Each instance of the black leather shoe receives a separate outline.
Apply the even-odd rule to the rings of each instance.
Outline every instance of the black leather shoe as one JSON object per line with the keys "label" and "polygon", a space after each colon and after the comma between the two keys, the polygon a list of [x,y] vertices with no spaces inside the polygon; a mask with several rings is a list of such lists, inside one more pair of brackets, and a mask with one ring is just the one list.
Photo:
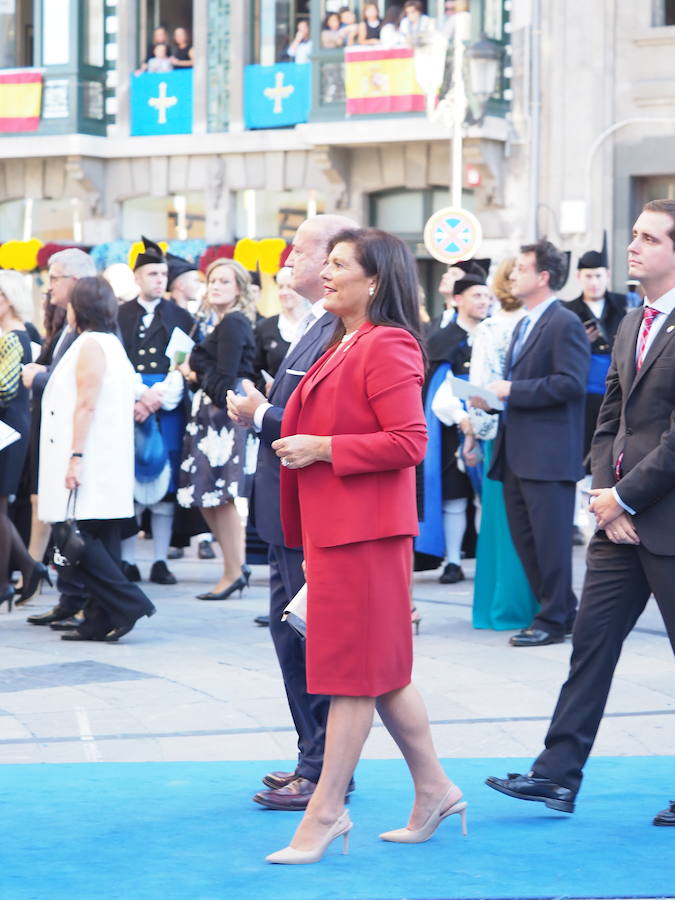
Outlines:
{"label": "black leather shoe", "polygon": [[513,647],[521,647],[542,646],[551,644],[564,643],[564,636],[556,636],[544,630],[533,628],[528,628],[510,637],[509,642]]}
{"label": "black leather shoe", "polygon": [[170,547],[167,554],[167,559],[171,560],[180,559],[184,558],[184,549],[180,548]]}
{"label": "black leather shoe", "polygon": [[133,583],[140,582],[141,578],[140,572],[137,565],[129,563],[123,560],[121,563],[121,569],[127,580]]}
{"label": "black leather shoe", "polygon": [[58,622],[54,622],[49,625],[50,629],[54,631],[65,632],[73,631],[83,624],[83,617],[71,617],[71,618]]}
{"label": "black leather shoe", "polygon": [[553,782],[549,779],[537,776],[531,772],[525,775],[510,772],[505,780],[492,776],[487,778],[485,783],[490,787],[509,796],[524,800],[542,802],[549,808],[568,813],[574,813],[576,793]]}
{"label": "black leather shoe", "polygon": [[653,824],[659,826],[675,826],[675,801],[670,801],[669,808],[661,811],[656,815],[653,821]]}
{"label": "black leather shoe", "polygon": [[215,554],[211,542],[206,540],[204,540],[199,542],[198,547],[198,558],[202,560],[210,560],[215,558]]}
{"label": "black leather shoe", "polygon": [[61,640],[68,641],[101,641],[104,639],[101,637],[89,636],[82,635],[79,631],[75,630],[73,631],[69,631],[61,635]]}
{"label": "black leather shoe", "polygon": [[174,585],[178,582],[173,574],[172,574],[163,560],[158,560],[153,563],[150,574],[150,581],[162,585]]}
{"label": "black leather shoe", "polygon": [[254,623],[262,627],[269,627],[270,617],[269,615],[260,615],[254,618]]}
{"label": "black leather shoe", "polygon": [[60,605],[57,605],[45,613],[28,616],[26,621],[31,624],[36,625],[41,625],[45,626],[57,622],[69,619],[72,615],[72,610],[66,608]]}
{"label": "black leather shoe", "polygon": [[114,628],[107,632],[104,638],[104,642],[117,642],[122,637],[127,634],[134,628],[135,621],[130,624]]}
{"label": "black leather shoe", "polygon": [[439,578],[439,583],[444,584],[453,584],[464,580],[465,576],[460,566],[453,563],[448,563],[445,567],[443,572]]}

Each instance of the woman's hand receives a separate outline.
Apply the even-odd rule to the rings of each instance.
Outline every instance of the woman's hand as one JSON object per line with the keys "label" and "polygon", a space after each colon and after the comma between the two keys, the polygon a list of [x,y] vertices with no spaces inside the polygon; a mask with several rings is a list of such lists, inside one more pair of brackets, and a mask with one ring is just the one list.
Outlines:
{"label": "woman's hand", "polygon": [[77,457],[71,457],[68,466],[65,478],[65,486],[67,490],[72,490],[80,486],[81,482],[79,474],[80,472],[80,468],[81,458]]}
{"label": "woman's hand", "polygon": [[279,439],[272,443],[272,448],[280,459],[282,465],[289,468],[302,468],[319,461],[332,462],[331,437],[298,434]]}

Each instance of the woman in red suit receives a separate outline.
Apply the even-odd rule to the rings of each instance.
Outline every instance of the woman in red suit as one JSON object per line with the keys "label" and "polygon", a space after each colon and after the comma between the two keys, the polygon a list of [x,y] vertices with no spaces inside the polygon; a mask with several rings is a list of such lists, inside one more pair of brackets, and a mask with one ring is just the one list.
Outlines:
{"label": "woman in red suit", "polygon": [[323,769],[315,791],[290,846],[267,857],[271,863],[306,863],[318,861],[334,838],[344,836],[345,852],[351,823],[344,806],[346,790],[371,727],[375,707],[406,759],[415,785],[415,800],[407,827],[380,835],[385,840],[409,843],[427,840],[444,817],[456,812],[466,817],[461,791],[448,779],[435,755],[425,705],[411,682],[412,654],[409,595],[412,566],[412,537],[416,534],[415,467],[425,455],[426,431],[421,399],[424,365],[420,346],[415,263],[405,245],[395,237],[379,230],[348,230],[334,237],[324,271],[325,307],[341,320],[329,349],[306,374],[286,406],[280,439],[272,444],[282,462],[281,511],[287,545],[304,547],[308,592],[307,615],[307,690],[331,695]]}

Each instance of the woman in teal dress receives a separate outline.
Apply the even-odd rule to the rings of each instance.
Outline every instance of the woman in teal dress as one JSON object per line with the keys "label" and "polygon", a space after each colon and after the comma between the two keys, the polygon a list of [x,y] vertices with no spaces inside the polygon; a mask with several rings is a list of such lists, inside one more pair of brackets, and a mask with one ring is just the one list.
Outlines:
{"label": "woman in teal dress", "polygon": [[[483,481],[481,503],[482,508],[480,529],[477,546],[472,621],[475,629],[518,630],[529,626],[539,605],[530,587],[521,563],[513,545],[505,510],[502,484],[487,477]],[[499,301],[500,309],[478,326],[474,334],[470,373],[470,382],[484,386],[503,377],[504,364],[513,329],[524,313],[518,301],[511,297],[509,276],[515,260],[509,257],[499,265],[493,284],[493,292]],[[488,471],[498,424],[498,416],[472,408],[469,415],[475,437],[483,441],[484,471]]]}

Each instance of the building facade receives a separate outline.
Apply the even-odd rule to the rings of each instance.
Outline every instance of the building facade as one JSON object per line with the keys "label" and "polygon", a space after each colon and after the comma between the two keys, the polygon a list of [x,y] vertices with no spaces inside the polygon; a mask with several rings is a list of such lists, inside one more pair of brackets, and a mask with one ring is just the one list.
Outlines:
{"label": "building facade", "polygon": [[[136,239],[140,233],[164,239],[221,245],[242,238],[289,237],[305,214],[339,211],[400,234],[414,249],[426,289],[431,296],[441,274],[424,249],[420,235],[430,212],[450,203],[452,146],[450,121],[440,111],[427,113],[414,99],[406,108],[368,104],[383,86],[367,83],[362,106],[349,97],[351,76],[344,50],[324,46],[322,22],[341,3],[325,0],[9,0],[0,15],[11,38],[3,49],[2,76],[33,72],[41,76],[38,115],[5,119],[0,147],[0,241],[28,239],[95,246]],[[644,198],[672,195],[675,185],[672,145],[675,97],[670,54],[675,44],[675,11],[670,0],[639,4],[597,0],[591,13],[580,0],[546,4],[543,0],[471,0],[467,46],[485,33],[500,50],[498,78],[483,115],[469,114],[463,130],[462,203],[479,217],[485,234],[481,255],[496,259],[541,233],[575,252],[598,245],[605,226],[612,235],[615,287],[625,280],[624,247],[632,218]],[[151,53],[154,27],[185,28],[193,35],[193,65],[165,74],[142,71]],[[412,65],[417,86],[431,93],[449,64],[423,44],[413,60],[397,60],[392,82]],[[286,52],[302,19],[309,23],[308,63],[293,63]],[[427,11],[443,29],[444,3],[428,0]],[[462,67],[472,111],[470,65]],[[446,105],[452,117],[454,78]],[[379,0],[382,16],[390,3]]]}

